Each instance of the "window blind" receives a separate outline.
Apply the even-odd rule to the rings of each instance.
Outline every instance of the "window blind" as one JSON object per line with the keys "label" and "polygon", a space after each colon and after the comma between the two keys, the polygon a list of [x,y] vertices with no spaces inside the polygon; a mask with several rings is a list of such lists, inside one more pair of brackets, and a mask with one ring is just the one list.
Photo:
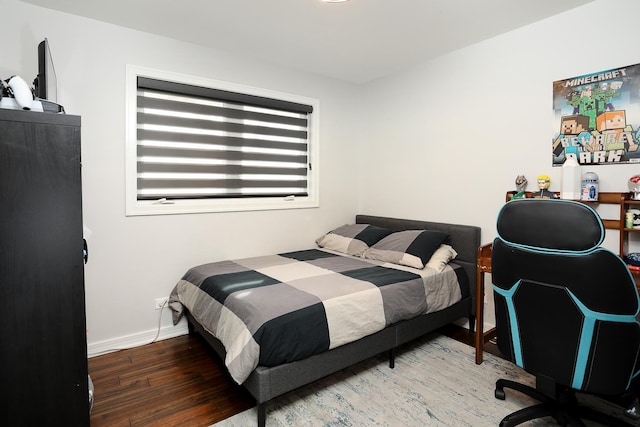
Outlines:
{"label": "window blind", "polygon": [[137,200],[267,197],[308,196],[308,176],[311,166],[309,156],[309,117],[313,110],[313,106],[275,99],[137,76]]}

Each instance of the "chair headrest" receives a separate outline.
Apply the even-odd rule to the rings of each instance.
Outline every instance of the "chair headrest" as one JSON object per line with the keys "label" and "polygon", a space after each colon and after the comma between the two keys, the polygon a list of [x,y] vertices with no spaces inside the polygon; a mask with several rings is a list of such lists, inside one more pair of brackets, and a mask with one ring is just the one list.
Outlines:
{"label": "chair headrest", "polygon": [[585,252],[590,251],[599,246],[604,239],[605,231],[601,218],[592,208],[582,203],[574,201],[557,199],[516,199],[506,203],[499,212],[497,222],[497,230],[499,238],[511,245],[550,251],[567,252]]}

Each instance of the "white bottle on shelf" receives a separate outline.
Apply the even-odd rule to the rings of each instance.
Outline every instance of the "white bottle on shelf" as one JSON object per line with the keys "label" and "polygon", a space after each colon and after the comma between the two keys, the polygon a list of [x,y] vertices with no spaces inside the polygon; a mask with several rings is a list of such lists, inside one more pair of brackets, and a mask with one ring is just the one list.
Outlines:
{"label": "white bottle on shelf", "polygon": [[573,155],[568,155],[562,167],[561,195],[559,196],[563,199],[574,200],[579,200],[581,197],[581,181],[582,177],[581,168],[577,161],[576,157]]}

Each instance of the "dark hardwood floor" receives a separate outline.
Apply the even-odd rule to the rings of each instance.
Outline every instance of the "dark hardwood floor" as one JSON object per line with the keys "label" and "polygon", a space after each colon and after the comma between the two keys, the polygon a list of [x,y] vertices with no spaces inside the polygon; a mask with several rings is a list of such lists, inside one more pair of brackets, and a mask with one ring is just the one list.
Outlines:
{"label": "dark hardwood floor", "polygon": [[[91,415],[91,427],[183,426],[196,427],[210,425],[254,406],[255,402],[251,395],[229,377],[222,362],[199,335],[185,335],[132,349],[119,351],[89,359],[89,372],[94,385],[94,403]],[[474,336],[465,329],[457,326],[448,326],[439,331],[444,334],[473,346]],[[485,351],[500,355],[495,345],[487,342]]]}
{"label": "dark hardwood floor", "polygon": [[91,427],[113,426],[117,427],[154,426],[207,426],[254,406],[255,402],[251,396],[228,376],[222,362],[199,335],[186,335],[131,349],[89,358],[89,373],[94,384],[94,403],[91,415]]}

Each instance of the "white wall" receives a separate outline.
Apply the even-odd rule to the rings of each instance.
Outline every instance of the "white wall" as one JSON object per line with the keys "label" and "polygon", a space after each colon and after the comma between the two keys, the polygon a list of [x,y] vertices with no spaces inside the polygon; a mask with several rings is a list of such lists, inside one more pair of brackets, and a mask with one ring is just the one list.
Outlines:
{"label": "white wall", "polygon": [[[311,247],[318,236],[330,229],[352,220],[357,210],[357,172],[354,168],[356,127],[354,114],[355,86],[254,61],[232,53],[218,51],[130,30],[10,0],[3,0],[4,23],[0,28],[0,36],[5,42],[0,63],[0,78],[6,78],[15,74],[22,75],[30,84],[37,71],[37,44],[46,36],[50,41],[58,78],[59,100],[68,113],[82,116],[83,195],[85,225],[93,231],[89,244],[89,262],[85,268],[89,354],[116,346],[142,343],[154,337],[159,312],[154,310],[154,298],[167,296],[181,275],[191,266],[209,261]],[[284,211],[159,216],[151,217],[125,217],[124,169],[125,135],[125,64],[130,64],[237,83],[316,98],[320,101],[321,164],[323,171],[320,186],[321,208]],[[164,311],[162,337],[183,332],[185,327],[171,328],[169,312]]]}
{"label": "white wall", "polygon": [[[482,226],[482,240],[489,243],[495,236],[495,219],[507,191],[515,189],[515,175],[524,174],[529,182],[529,190],[536,191],[536,177],[543,173],[551,176],[551,190],[560,191],[561,170],[551,166],[552,110],[552,82],[563,79],[640,62],[640,51],[637,47],[640,31],[636,18],[640,12],[640,3],[635,0],[601,0],[441,57],[366,86],[363,106],[367,107],[367,130],[361,140],[363,177],[360,190],[360,210],[374,214],[420,218]],[[600,191],[627,191],[627,178],[640,172],[640,165],[601,165],[588,168],[599,175]],[[618,240],[613,236],[604,242],[616,253]]]}
{"label": "white wall", "polygon": [[[633,0],[602,0],[419,65],[401,73],[359,87],[255,61],[232,53],[207,49],[29,5],[13,0],[3,0],[2,40],[13,42],[3,44],[0,78],[20,74],[30,81],[36,72],[36,46],[45,36],[50,39],[59,81],[59,100],[70,114],[82,115],[84,223],[94,231],[90,243],[90,261],[86,268],[87,319],[89,351],[99,351],[114,345],[140,343],[154,336],[159,314],[153,308],[153,299],[167,295],[179,277],[194,264],[231,257],[247,256],[311,246],[318,234],[352,219],[356,212],[480,225],[485,243],[493,239],[495,217],[507,190],[513,189],[516,174],[525,174],[534,190],[537,174],[551,175],[551,190],[560,188],[560,170],[551,166],[549,145],[552,134],[551,95],[552,81],[640,62],[640,52],[634,47],[640,31],[633,17],[640,13],[640,4]],[[126,218],[124,212],[124,83],[126,63],[314,97],[321,100],[321,208],[291,211],[227,213]],[[625,191],[627,177],[639,172],[637,167],[626,165],[595,166],[593,170],[600,176],[600,191]],[[171,328],[167,312],[162,319],[163,337],[182,331]]]}

